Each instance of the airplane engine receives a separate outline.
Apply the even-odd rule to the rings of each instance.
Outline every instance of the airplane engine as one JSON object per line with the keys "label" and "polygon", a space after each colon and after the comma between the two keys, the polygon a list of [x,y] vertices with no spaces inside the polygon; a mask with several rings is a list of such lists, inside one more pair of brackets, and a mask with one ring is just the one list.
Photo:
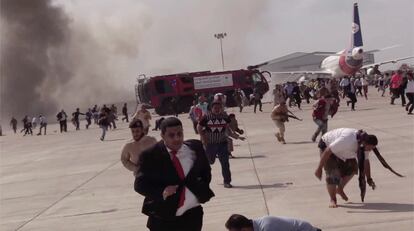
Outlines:
{"label": "airplane engine", "polygon": [[367,75],[371,75],[369,76],[374,75],[374,68],[371,68],[367,69]]}
{"label": "airplane engine", "polygon": [[360,47],[355,47],[352,51],[352,57],[357,60],[362,59],[363,57],[363,52],[364,52],[362,48]]}

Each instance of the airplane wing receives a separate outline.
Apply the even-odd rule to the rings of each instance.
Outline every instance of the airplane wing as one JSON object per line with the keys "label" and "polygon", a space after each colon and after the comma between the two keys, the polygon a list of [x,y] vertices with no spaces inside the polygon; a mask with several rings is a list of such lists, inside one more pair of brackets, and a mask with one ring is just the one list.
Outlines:
{"label": "airplane wing", "polygon": [[366,69],[371,68],[373,67],[382,65],[390,63],[396,63],[400,61],[414,58],[414,56],[409,56],[407,57],[406,57],[390,60],[385,61],[376,63],[374,63],[362,66],[361,69]]}
{"label": "airplane wing", "polygon": [[[303,52],[297,52],[293,53],[265,62],[259,64],[251,67],[260,68],[261,71],[267,71],[271,73],[273,82],[282,83],[289,81],[298,81],[303,75],[308,79],[324,78],[331,77],[331,73],[320,68],[320,65],[323,59],[330,55],[336,52],[330,52],[318,51],[316,52],[307,53]],[[315,53],[321,54],[317,56]],[[327,54],[322,56],[322,53]]]}
{"label": "airplane wing", "polygon": [[[334,54],[334,52],[321,52],[316,52],[310,52],[312,53],[304,52],[297,52],[293,53],[274,59],[254,65],[248,67],[248,69],[254,69],[258,68],[272,72],[273,71],[294,71],[302,69],[313,70],[318,70],[322,60],[331,54]],[[318,53],[318,55],[314,54]]]}
{"label": "airplane wing", "polygon": [[386,47],[380,49],[376,49],[365,51],[365,53],[373,53],[382,51],[398,47],[402,46],[399,44],[395,44],[397,45],[394,45]]}
{"label": "airplane wing", "polygon": [[282,74],[299,75],[327,75],[331,76],[331,72],[325,71],[286,71],[284,72],[271,72],[273,75],[273,73],[276,74]]}
{"label": "airplane wing", "polygon": [[282,83],[290,81],[292,81],[296,82],[301,80],[305,80],[323,78],[328,78],[332,76],[330,72],[320,71],[292,71],[290,72],[270,72],[272,77],[272,81],[274,81],[277,83]]}

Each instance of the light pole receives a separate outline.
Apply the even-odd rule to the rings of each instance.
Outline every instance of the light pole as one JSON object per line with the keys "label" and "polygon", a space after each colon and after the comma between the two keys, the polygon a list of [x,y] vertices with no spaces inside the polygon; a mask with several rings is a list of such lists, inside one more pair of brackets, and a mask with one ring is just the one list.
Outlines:
{"label": "light pole", "polygon": [[224,58],[223,53],[222,40],[228,35],[225,33],[217,33],[219,34],[214,34],[214,36],[215,38],[220,40],[221,57],[222,61],[222,67],[224,71]]}

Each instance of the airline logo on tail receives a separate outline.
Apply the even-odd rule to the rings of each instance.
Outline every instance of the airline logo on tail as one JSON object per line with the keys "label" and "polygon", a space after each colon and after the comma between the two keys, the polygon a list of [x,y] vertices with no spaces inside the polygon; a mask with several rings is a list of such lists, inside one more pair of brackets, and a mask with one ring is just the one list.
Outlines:
{"label": "airline logo on tail", "polygon": [[[304,55],[318,55],[327,56],[320,64],[320,70],[314,71],[316,70],[306,71],[309,66],[302,63],[298,63],[294,66],[299,70],[295,71],[277,72],[271,72],[278,74],[290,74],[294,75],[299,74],[309,74],[321,76],[322,75],[333,77],[351,76],[361,70],[361,68],[365,69],[381,65],[389,63],[395,63],[399,61],[414,58],[414,56],[399,58],[393,60],[383,61],[379,63],[373,63],[363,66],[364,58],[364,54],[370,54],[395,47],[394,46],[366,51],[364,51],[363,47],[362,32],[359,15],[358,4],[354,2],[353,9],[353,15],[351,33],[351,44],[345,49],[335,53],[333,52],[322,52],[304,53]],[[256,68],[265,65],[271,64],[269,61],[255,66]],[[297,56],[290,59],[297,59],[302,56]],[[290,60],[284,58],[284,62]]]}
{"label": "airline logo on tail", "polygon": [[359,25],[354,23],[352,25],[352,33],[354,34],[358,32],[359,30]]}
{"label": "airline logo on tail", "polygon": [[364,46],[363,45],[362,36],[360,22],[359,16],[358,5],[357,3],[354,3],[353,19],[352,28],[352,35],[351,44],[351,48]]}

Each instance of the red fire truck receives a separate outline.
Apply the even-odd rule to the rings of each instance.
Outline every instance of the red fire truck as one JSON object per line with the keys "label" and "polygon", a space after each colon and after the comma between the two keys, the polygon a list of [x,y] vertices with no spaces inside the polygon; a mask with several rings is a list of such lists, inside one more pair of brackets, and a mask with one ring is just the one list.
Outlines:
{"label": "red fire truck", "polygon": [[233,98],[234,90],[241,89],[247,97],[252,94],[255,87],[261,94],[265,94],[269,90],[269,86],[264,76],[264,73],[256,69],[250,69],[246,70],[242,69],[238,70],[215,72],[208,71],[174,74],[150,77],[140,76],[137,80],[138,82],[135,87],[137,102],[151,105],[159,115],[164,115],[173,114],[175,110],[178,113],[188,112],[194,100],[199,96],[203,95],[208,98],[217,93],[222,93],[227,96],[226,107],[234,107],[236,104]]}

